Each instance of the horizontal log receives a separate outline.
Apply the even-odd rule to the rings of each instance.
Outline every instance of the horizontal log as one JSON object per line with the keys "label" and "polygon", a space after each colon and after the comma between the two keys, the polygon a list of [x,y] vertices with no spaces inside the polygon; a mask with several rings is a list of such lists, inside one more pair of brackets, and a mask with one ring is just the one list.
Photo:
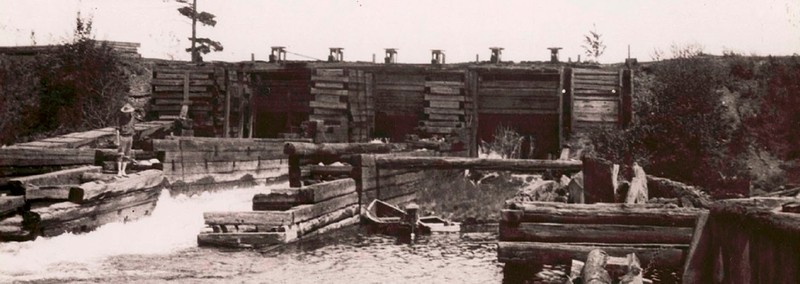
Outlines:
{"label": "horizontal log", "polygon": [[310,166],[311,175],[328,175],[336,177],[341,176],[349,176],[353,170],[352,166],[325,166],[314,165]]}
{"label": "horizontal log", "polygon": [[327,89],[311,88],[311,94],[319,95],[321,94],[325,95],[346,96],[348,95],[348,90],[339,90]]}
{"label": "horizontal log", "polygon": [[509,96],[499,97],[495,98],[487,97],[479,97],[477,104],[478,104],[480,110],[485,109],[523,109],[546,110],[557,110],[559,106],[559,101],[558,97],[540,97],[526,96],[528,97],[517,96],[513,97]]}
{"label": "horizontal log", "polygon": [[560,90],[554,89],[501,89],[487,88],[483,88],[478,90],[478,95],[479,101],[481,97],[491,99],[495,98],[512,97],[537,97],[549,98],[553,97],[557,98],[561,94]]}
{"label": "horizontal log", "polygon": [[484,159],[449,157],[376,157],[375,160],[377,166],[381,168],[396,168],[435,169],[463,169],[486,170],[498,170],[524,172],[549,170],[580,171],[583,163],[579,161],[563,160],[499,159]]}
{"label": "horizontal log", "polygon": [[456,109],[462,109],[461,105],[462,103],[458,101],[428,101],[428,106],[432,108]]}
{"label": "horizontal log", "polygon": [[516,225],[501,223],[499,229],[499,241],[524,241],[562,243],[566,242],[605,243],[653,243],[676,244],[690,244],[694,229],[690,227],[654,226],[638,225],[598,224],[571,224],[549,223],[520,223]]}
{"label": "horizontal log", "polygon": [[427,114],[427,116],[428,120],[437,121],[464,121],[464,117],[463,113],[459,115],[455,115],[435,114]]}
{"label": "horizontal log", "polygon": [[281,167],[279,168],[272,168],[249,171],[238,171],[227,173],[175,173],[171,175],[165,175],[170,183],[183,182],[197,185],[202,184],[218,184],[238,181],[245,182],[250,181],[252,185],[263,183],[266,181],[273,179],[279,179],[288,175],[288,167]]}
{"label": "horizontal log", "polygon": [[377,85],[374,90],[381,91],[399,91],[418,92],[422,93],[425,89],[425,87],[420,85]]}
{"label": "horizontal log", "polygon": [[281,210],[276,208],[281,208],[287,206],[291,207],[303,204],[313,204],[351,193],[356,192],[356,187],[355,180],[349,178],[347,179],[341,179],[319,183],[300,188],[277,189],[268,194],[256,194],[253,198],[253,210]]}
{"label": "horizontal log", "polygon": [[434,86],[430,87],[429,88],[429,92],[432,94],[457,95],[463,94],[462,93],[462,88],[460,87],[435,86]]}
{"label": "horizontal log", "polygon": [[573,111],[579,113],[618,113],[619,101],[617,100],[595,100],[580,98],[575,98],[573,101]]}
{"label": "horizontal log", "polygon": [[198,245],[202,247],[218,247],[241,248],[260,248],[287,243],[286,232],[247,232],[225,233],[207,233],[205,232],[198,234],[197,239]]}
{"label": "horizontal log", "polygon": [[680,268],[685,258],[688,245],[630,244],[575,243],[553,243],[531,242],[508,242],[500,241],[498,245],[498,261],[502,263],[527,264],[535,263],[540,264],[569,264],[572,259],[583,259],[591,250],[600,249],[613,256],[623,256],[630,253],[635,253],[641,262],[642,266],[648,267],[652,263],[664,268]]}
{"label": "horizontal log", "polygon": [[47,185],[40,186],[34,185],[27,185],[25,189],[25,200],[43,200],[41,199],[49,200],[68,200],[70,188],[79,186],[77,183],[75,184]]}
{"label": "horizontal log", "polygon": [[480,82],[480,88],[516,89],[544,89],[553,90],[559,87],[559,81],[555,80],[541,81],[501,81],[486,81]]}
{"label": "horizontal log", "polygon": [[40,148],[21,148],[7,147],[0,149],[0,167],[6,166],[27,167],[37,166],[76,165],[90,165],[94,163],[95,149],[68,149],[60,148],[56,149]]}
{"label": "horizontal log", "polygon": [[345,83],[349,82],[350,77],[338,76],[319,76],[313,75],[315,76],[311,76],[311,81],[318,82],[318,81],[329,82],[340,82]]}
{"label": "horizontal log", "polygon": [[348,194],[337,197],[313,204],[306,204],[297,206],[286,212],[292,212],[294,222],[297,223],[313,219],[322,215],[333,212],[351,205],[358,204],[358,192],[353,192]]}
{"label": "horizontal log", "polygon": [[166,162],[164,169],[164,173],[169,175],[178,174],[187,174],[206,173],[210,174],[217,173],[257,172],[264,170],[274,170],[284,168],[288,168],[288,161],[274,159],[273,160],[233,161],[212,161],[190,162],[186,161]]}
{"label": "horizontal log", "polygon": [[85,173],[99,173],[102,167],[98,166],[84,166],[76,168],[63,170],[41,174],[9,179],[8,184],[15,190],[19,190],[23,193],[27,186],[40,186],[47,185],[70,184],[80,183],[80,177]]}
{"label": "horizontal log", "polygon": [[[185,74],[178,73],[174,73],[162,72],[154,71],[154,78],[159,79],[178,79],[182,80],[185,78]],[[188,74],[190,79],[209,79],[210,74],[206,73],[192,73]]]}
{"label": "horizontal log", "polygon": [[501,214],[502,220],[511,223],[523,223],[527,222],[548,223],[593,224],[645,225],[658,226],[693,227],[698,217],[705,210],[690,208],[677,208],[673,205],[663,204],[572,204],[545,202],[518,202],[509,204],[507,209],[502,210]]}
{"label": "horizontal log", "polygon": [[14,212],[19,208],[23,207],[25,204],[25,196],[0,196],[0,216],[6,215],[6,214]]}
{"label": "horizontal log", "polygon": [[311,108],[333,109],[337,109],[346,110],[347,108],[347,103],[332,103],[324,102],[326,103],[320,102],[312,101],[308,103]]}
{"label": "horizontal log", "polygon": [[344,83],[340,83],[320,82],[314,82],[314,86],[315,88],[334,89],[344,89]]}
{"label": "horizontal log", "polygon": [[419,131],[424,132],[422,133],[437,134],[441,134],[448,135],[453,133],[463,128],[442,127],[428,127],[422,126],[415,128]]}
{"label": "horizontal log", "polygon": [[429,94],[425,94],[424,97],[426,101],[450,101],[461,102],[465,101],[465,97],[460,95],[445,95]]}
{"label": "horizontal log", "polygon": [[464,115],[466,110],[462,109],[449,109],[435,108],[427,107],[425,108],[424,109],[424,113],[429,114],[450,115]]}
{"label": "horizontal log", "polygon": [[[184,86],[185,83],[183,79],[152,79],[151,84],[155,86]],[[214,86],[214,80],[203,79],[190,79],[189,82],[190,86]]]}
{"label": "horizontal log", "polygon": [[292,224],[292,214],[281,214],[269,213],[272,211],[240,211],[238,212],[204,212],[203,215],[205,224],[212,225],[255,225],[268,227],[271,226],[279,226]]}
{"label": "horizontal log", "polygon": [[276,161],[288,158],[283,154],[281,150],[265,150],[263,151],[232,151],[210,152],[197,152],[193,151],[171,152],[166,152],[164,156],[164,165],[168,164],[173,161],[187,163],[222,162],[245,161]]}
{"label": "horizontal log", "polygon": [[344,69],[316,69],[314,74],[321,76],[344,76]]}
{"label": "horizontal log", "polygon": [[127,177],[107,182],[98,181],[81,184],[80,186],[71,188],[69,194],[69,201],[76,203],[81,203],[121,195],[128,192],[145,190],[155,188],[166,184],[164,176],[160,170],[147,170],[140,172],[131,174]]}
{"label": "horizontal log", "polygon": [[575,77],[581,77],[581,75],[610,76],[620,76],[619,71],[606,70],[600,69],[592,69],[578,68],[574,68],[573,71]]}
{"label": "horizontal log", "polygon": [[64,222],[43,222],[40,226],[41,235],[45,237],[50,237],[60,235],[67,232],[74,233],[83,233],[92,231],[105,224],[116,222],[129,222],[134,221],[151,214],[157,203],[157,193],[155,197],[142,202],[123,203],[113,209],[101,211],[97,210],[89,211],[78,218]]}
{"label": "horizontal log", "polygon": [[583,112],[576,112],[572,113],[575,121],[584,122],[617,122],[619,119],[618,113],[603,113],[591,112],[587,113]]}
{"label": "horizontal log", "polygon": [[422,126],[433,127],[440,127],[459,128],[464,128],[465,126],[465,122],[457,121],[427,121],[423,120],[418,123]]}
{"label": "horizontal log", "polygon": [[754,197],[743,199],[730,199],[717,201],[711,204],[710,209],[710,222],[714,222],[714,220],[736,220],[736,223],[761,232],[777,235],[785,235],[787,236],[800,234],[800,214],[788,212],[782,212],[783,205],[794,202],[797,202],[797,198],[791,197]]}
{"label": "horizontal log", "polygon": [[285,144],[284,149],[284,154],[289,155],[299,155],[303,156],[320,155],[348,155],[355,154],[378,153],[386,153],[390,152],[397,146],[393,144],[383,143],[317,143],[319,144],[309,143],[290,142]]}
{"label": "horizontal log", "polygon": [[320,216],[310,220],[296,224],[286,229],[288,230],[294,231],[298,237],[306,237],[315,232],[317,232],[337,223],[359,216],[360,207],[357,203],[352,205],[348,206]]}

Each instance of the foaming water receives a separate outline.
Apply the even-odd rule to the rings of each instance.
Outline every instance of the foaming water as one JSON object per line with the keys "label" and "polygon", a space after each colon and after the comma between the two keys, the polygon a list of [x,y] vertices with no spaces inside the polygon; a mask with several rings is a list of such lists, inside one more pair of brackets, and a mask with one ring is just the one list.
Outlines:
{"label": "foaming water", "polygon": [[119,255],[134,254],[166,254],[196,246],[196,236],[204,227],[203,212],[212,211],[251,211],[252,196],[257,193],[268,193],[271,188],[288,185],[281,184],[268,187],[240,188],[188,197],[183,195],[171,196],[167,190],[162,191],[155,209],[150,216],[129,223],[111,223],[103,226],[92,232],[77,235],[67,234],[49,238],[39,238],[35,241],[15,243],[0,243],[0,282],[3,275],[14,276],[33,274],[62,273],[53,267],[62,268],[71,264],[78,264],[82,267],[91,267],[106,258]]}

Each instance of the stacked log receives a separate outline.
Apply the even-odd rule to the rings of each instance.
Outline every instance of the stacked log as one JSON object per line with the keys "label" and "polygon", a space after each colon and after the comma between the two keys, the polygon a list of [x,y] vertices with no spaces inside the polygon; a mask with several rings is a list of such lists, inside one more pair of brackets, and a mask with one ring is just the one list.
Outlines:
{"label": "stacked log", "polygon": [[509,204],[502,212],[502,219],[499,229],[498,257],[501,263],[560,263],[567,264],[573,259],[581,259],[585,254],[594,249],[601,249],[613,255],[623,255],[633,252],[639,256],[645,266],[653,262],[660,266],[677,267],[681,265],[692,238],[693,228],[699,215],[705,211],[692,208],[677,208],[673,206],[657,204],[567,204],[543,202],[515,202]]}
{"label": "stacked log", "polygon": [[385,167],[376,161],[383,159],[408,158],[433,158],[441,153],[434,151],[415,151],[413,152],[401,152],[388,154],[370,155],[360,155],[354,159],[354,163],[353,178],[355,178],[359,192],[360,203],[365,206],[375,199],[379,199],[392,204],[403,205],[411,202],[416,199],[416,192],[429,176],[430,171],[426,171],[422,168],[406,167]]}
{"label": "stacked log", "polygon": [[153,141],[154,150],[162,155],[164,174],[172,185],[173,193],[177,192],[192,193],[200,190],[204,191],[231,187],[235,185],[252,185],[278,181],[288,176],[288,166],[287,156],[282,153],[286,139],[261,139],[180,137],[175,139],[157,140]]}
{"label": "stacked log", "polygon": [[357,72],[356,70],[334,69],[316,69],[316,75],[311,77],[314,87],[311,88],[311,93],[315,99],[308,104],[313,109],[313,113],[309,115],[309,120],[319,121],[317,132],[317,136],[314,140],[318,142],[349,142],[349,137],[350,121],[348,117],[350,110],[348,106],[349,96],[349,89],[351,85],[356,90],[359,82],[350,82],[351,77],[348,76],[347,71]]}
{"label": "stacked log", "polygon": [[199,134],[209,134],[214,137],[216,126],[214,117],[222,117],[219,113],[219,103],[225,100],[218,97],[225,91],[224,81],[221,86],[216,79],[224,79],[212,64],[195,64],[185,63],[183,64],[158,64],[153,68],[152,91],[152,104],[150,109],[159,119],[170,120],[178,117],[183,105],[189,105],[188,117],[193,120],[196,130],[199,130]]}
{"label": "stacked log", "polygon": [[462,132],[466,127],[466,110],[471,109],[473,102],[472,96],[467,95],[465,88],[465,75],[462,71],[453,73],[438,73],[430,74],[425,83],[425,92],[424,97],[426,106],[424,119],[420,121],[420,130],[424,133],[431,135],[448,136],[452,134]]}
{"label": "stacked log", "polygon": [[[131,221],[150,214],[155,207],[160,191],[167,183],[160,170],[150,170],[131,174],[127,177],[118,177],[87,182],[77,185],[73,185],[86,175],[98,174],[99,167],[85,167],[26,178],[15,179],[14,183],[26,192],[19,196],[5,196],[0,199],[0,216],[9,216],[0,221],[0,241],[21,241],[34,239],[38,236],[56,236],[67,232],[76,233],[87,232],[107,223],[121,221]],[[13,206],[16,210],[12,216],[7,209]],[[43,188],[49,188],[54,191],[42,193]],[[62,182],[66,184],[41,185]],[[14,202],[5,202],[10,199]]]}
{"label": "stacked log", "polygon": [[291,188],[279,190],[273,193],[254,196],[253,207],[255,211],[239,212],[204,212],[205,223],[211,227],[211,232],[204,232],[198,235],[198,245],[203,246],[218,246],[244,248],[273,246],[287,243],[357,223],[359,219],[358,195],[356,189],[355,181],[350,178],[316,184],[300,188]]}
{"label": "stacked log", "polygon": [[623,83],[621,70],[607,70],[574,68],[572,74],[572,129],[578,132],[600,127],[611,128],[619,127],[622,123],[622,115]]}

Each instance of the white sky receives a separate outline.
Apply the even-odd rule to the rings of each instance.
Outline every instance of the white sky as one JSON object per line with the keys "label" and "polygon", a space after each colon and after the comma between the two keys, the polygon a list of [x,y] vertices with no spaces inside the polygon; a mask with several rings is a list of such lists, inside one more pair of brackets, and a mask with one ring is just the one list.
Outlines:
{"label": "white sky", "polygon": [[[595,24],[608,47],[600,62],[621,62],[627,55],[627,45],[631,44],[631,56],[648,62],[655,47],[669,52],[671,45],[700,44],[707,53],[720,54],[725,50],[761,55],[789,55],[800,52],[800,0],[679,0],[659,1],[637,0],[505,1],[365,0],[198,0],[198,10],[217,14],[217,27],[199,27],[198,37],[208,37],[223,42],[224,51],[206,55],[204,59],[230,61],[249,60],[251,52],[260,60],[266,60],[271,45],[287,46],[288,51],[326,60],[329,47],[345,47],[345,61],[371,61],[373,52],[381,61],[385,47],[399,48],[398,60],[402,63],[424,63],[430,61],[430,49],[445,49],[448,63],[472,61],[478,53],[481,60],[488,60],[490,46],[504,46],[503,60],[549,60],[548,46],[562,46],[561,60],[581,54],[583,37]],[[94,19],[95,38],[105,40],[141,42],[140,52],[145,57],[189,60],[189,55],[182,50],[189,45],[190,21],[176,11],[180,4],[166,0],[0,0],[0,46],[30,45],[33,30],[37,44],[55,44],[71,38],[77,12]],[[287,59],[302,60],[307,58],[289,54]]]}

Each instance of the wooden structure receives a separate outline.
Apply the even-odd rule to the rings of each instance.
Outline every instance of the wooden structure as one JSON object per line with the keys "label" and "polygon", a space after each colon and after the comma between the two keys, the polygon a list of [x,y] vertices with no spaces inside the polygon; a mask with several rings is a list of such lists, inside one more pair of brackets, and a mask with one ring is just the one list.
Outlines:
{"label": "wooden structure", "polygon": [[198,234],[198,245],[203,246],[217,246],[245,248],[274,246],[290,242],[342,227],[358,223],[359,215],[358,195],[356,191],[354,179],[341,179],[298,188],[283,189],[267,195],[255,195],[254,200],[254,211],[240,212],[204,212],[205,223],[211,227],[211,231]]}
{"label": "wooden structure", "polygon": [[681,266],[686,256],[698,218],[705,210],[690,208],[678,208],[673,205],[653,204],[570,204],[543,202],[512,202],[503,210],[499,231],[498,256],[499,262],[517,264],[535,263],[546,264],[568,264],[573,259],[581,259],[592,249],[601,249],[613,255],[623,255],[633,252],[640,258],[643,266],[668,267],[676,268]]}
{"label": "wooden structure", "polygon": [[746,199],[734,199],[718,201],[712,205],[709,213],[695,232],[690,253],[684,268],[682,283],[800,283],[800,256],[800,214],[789,209],[798,203],[798,199],[791,197],[773,197],[761,198],[757,197]]}
{"label": "wooden structure", "polygon": [[[193,193],[237,186],[244,186],[277,182],[286,178],[288,174],[288,166],[287,155],[283,154],[284,144],[292,139],[257,139],[235,138],[172,137],[168,139],[153,140],[153,149],[163,162],[164,174],[171,184],[171,192],[176,193]],[[300,138],[293,141],[308,141]]]}

